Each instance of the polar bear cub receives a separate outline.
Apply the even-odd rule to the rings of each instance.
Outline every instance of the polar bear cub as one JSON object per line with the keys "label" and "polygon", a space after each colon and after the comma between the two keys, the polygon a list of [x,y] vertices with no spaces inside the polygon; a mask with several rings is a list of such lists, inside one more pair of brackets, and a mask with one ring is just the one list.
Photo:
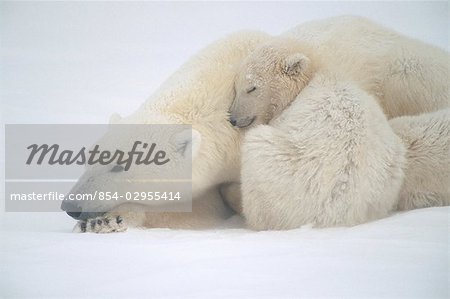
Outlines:
{"label": "polar bear cub", "polygon": [[267,125],[262,124],[250,129],[246,133],[242,149],[241,187],[242,195],[242,213],[251,228],[260,230],[273,229],[293,229],[309,223],[317,227],[338,226],[350,226],[385,217],[395,210],[398,202],[398,195],[403,182],[406,150],[401,140],[392,130],[382,110],[374,98],[354,84],[317,74],[285,111]]}
{"label": "polar bear cub", "polygon": [[[314,57],[313,51],[306,45],[292,39],[282,38],[277,38],[260,46],[250,55],[245,59],[241,65],[235,80],[235,89],[236,95],[230,113],[230,122],[235,126],[241,128],[248,128],[263,123],[267,123],[272,119],[280,114],[297,96],[300,92],[309,82],[319,67],[318,62]],[[301,53],[298,49],[302,49]]]}
{"label": "polar bear cub", "polygon": [[249,128],[260,123],[246,133],[242,150],[241,187],[242,195],[242,212],[249,226],[255,229],[291,229],[306,224],[318,226],[354,225],[389,215],[396,207],[404,175],[406,149],[401,140],[390,127],[387,119],[376,99],[353,83],[348,81],[330,67],[321,67],[310,49],[296,41],[288,39],[275,39],[256,49],[242,64],[235,82],[236,97],[231,109],[230,123],[241,128]]}
{"label": "polar bear cub", "polygon": [[[398,117],[389,122],[377,99],[357,81],[336,66],[321,65],[309,48],[294,40],[277,38],[257,48],[242,64],[235,82],[236,97],[231,109],[230,123],[241,128],[249,128],[257,124],[265,124],[247,130],[243,144],[241,177],[242,211],[250,227],[257,229],[290,229],[309,223],[318,226],[353,225],[386,216],[393,210],[450,205],[450,182],[449,151],[450,137],[450,108],[418,116]],[[438,87],[432,90],[437,96]]]}

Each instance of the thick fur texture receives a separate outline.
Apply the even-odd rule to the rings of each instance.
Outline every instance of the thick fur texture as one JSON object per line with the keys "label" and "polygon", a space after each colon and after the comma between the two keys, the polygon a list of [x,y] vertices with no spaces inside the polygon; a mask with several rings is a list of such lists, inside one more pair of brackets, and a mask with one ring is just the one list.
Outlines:
{"label": "thick fur texture", "polygon": [[259,125],[247,133],[242,153],[242,182],[243,212],[249,225],[256,229],[290,229],[309,223],[318,226],[352,225],[387,216],[397,204],[397,197],[403,180],[406,149],[401,140],[391,129],[385,115],[374,99],[356,86],[330,77],[331,76],[316,76],[289,108],[269,125]]}
{"label": "thick fur texture", "polygon": [[[251,227],[258,229],[287,229],[311,222],[318,226],[337,225],[351,225],[388,215],[397,205],[403,208],[434,205],[429,199],[409,202],[407,194],[401,202],[399,194],[420,192],[412,187],[400,189],[404,181],[414,185],[416,181],[429,179],[415,173],[421,162],[410,163],[407,157],[425,155],[420,161],[428,161],[425,144],[417,153],[407,142],[409,135],[418,131],[402,129],[402,122],[412,122],[408,119],[399,118],[399,139],[386,120],[395,117],[432,112],[449,106],[448,90],[449,86],[448,53],[433,47],[405,37],[361,18],[339,17],[303,24],[281,36],[297,40],[314,50],[314,55],[330,68],[329,76],[325,72],[311,81],[298,101],[269,126],[256,127],[250,131],[244,143],[244,156],[242,180],[243,199],[239,198],[241,144],[245,131],[235,128],[228,122],[229,110],[235,97],[234,82],[239,68],[253,50],[274,38],[263,33],[247,32],[233,35],[215,43],[199,53],[170,78],[136,113],[123,119],[114,118],[114,122],[131,123],[192,123],[195,135],[193,171],[193,213],[147,213],[137,205],[117,206],[101,217],[116,220],[114,225],[99,227],[88,225],[90,219],[82,221],[76,228],[84,227],[85,231],[102,232],[125,230],[127,226],[197,228],[213,226],[232,214],[223,201],[221,197],[234,197],[229,201],[237,211],[241,208]],[[420,120],[432,130],[441,126],[428,121],[426,117]],[[423,190],[436,190],[432,183],[422,182]],[[273,183],[268,178],[275,178],[284,188]],[[333,67],[346,76],[336,76]],[[436,122],[445,121],[444,116],[434,118]],[[266,191],[274,193],[273,197],[264,197]],[[445,149],[437,147],[437,151],[445,155]],[[448,172],[448,166],[442,165],[440,169]],[[440,186],[436,193],[446,193]],[[309,104],[302,108],[302,99]],[[446,132],[439,129],[444,139]],[[254,152],[254,162],[249,156]],[[447,203],[439,200],[438,205]]]}
{"label": "thick fur texture", "polygon": [[[270,89],[272,95],[289,94],[284,89],[299,93],[290,107],[267,126],[260,126],[247,132],[242,153],[242,185],[243,213],[249,225],[256,229],[290,229],[309,223],[318,226],[352,225],[383,217],[395,210],[445,205],[450,203],[449,183],[450,163],[449,146],[450,138],[448,110],[412,117],[400,117],[389,123],[387,117],[425,112],[449,107],[449,86],[448,53],[396,34],[360,18],[336,18],[327,23],[312,23],[309,28],[302,26],[286,35],[302,41],[297,43],[284,37],[275,39],[259,47],[271,49],[272,55],[282,55],[271,59],[282,61],[295,54],[311,53],[311,47],[315,48],[312,61],[315,65],[312,81],[306,86],[286,80],[275,86],[271,84],[263,88]],[[237,78],[266,78],[267,82],[281,75],[281,70],[254,67],[245,69]],[[268,59],[264,52],[254,51],[247,60],[260,61],[263,66]],[[251,117],[257,112],[255,106],[245,108],[241,118]],[[282,108],[291,103],[278,101],[277,97],[261,101],[267,103],[275,100]],[[243,106],[242,99],[234,106]]]}
{"label": "thick fur texture", "polygon": [[230,114],[240,128],[267,122],[276,117],[292,102],[316,73],[329,73],[351,81],[370,94],[381,104],[388,118],[400,115],[429,112],[442,108],[448,107],[449,56],[446,52],[387,30],[362,18],[343,17],[301,26],[280,37],[274,37],[256,48],[242,63],[235,81],[236,97]]}
{"label": "thick fur texture", "polygon": [[297,96],[304,87],[308,84],[310,80],[320,69],[320,59],[316,59],[313,50],[305,44],[300,43],[296,40],[285,38],[273,38],[268,42],[264,43],[249,55],[244,61],[238,71],[235,82],[236,96],[230,111],[230,120],[232,124],[240,128],[246,128],[260,124],[266,124],[272,119],[280,115],[284,110]]}
{"label": "thick fur texture", "polygon": [[450,109],[446,109],[436,112],[414,116],[407,116],[395,118],[389,122],[394,131],[403,141],[407,149],[406,160],[405,177],[398,204],[400,210],[450,205]]}
{"label": "thick fur texture", "polygon": [[[308,85],[296,84],[294,80],[285,80],[276,85],[270,84],[264,88],[271,92],[260,92],[266,95],[288,94],[284,89],[299,93],[290,107],[267,126],[260,126],[250,130],[246,136],[242,153],[242,208],[248,224],[255,229],[290,229],[309,223],[318,226],[352,225],[383,217],[395,210],[445,205],[450,204],[449,181],[449,115],[447,110],[413,117],[403,117],[392,120],[392,128],[387,120],[393,116],[422,113],[449,107],[449,86],[448,53],[389,31],[364,19],[343,17],[302,26],[259,47],[270,49],[272,54],[281,56],[270,59],[266,57],[266,52],[254,51],[246,61],[259,61],[265,66],[267,60],[282,61],[295,54],[311,53],[314,72],[310,73],[313,79]],[[281,69],[251,67],[242,69],[237,79],[247,78],[247,85],[255,85],[251,78],[264,78],[269,82],[280,75]],[[245,107],[241,98],[235,106],[246,108],[241,118],[252,118],[257,111],[258,106]],[[278,102],[280,110],[291,103],[277,100],[276,96],[269,99],[262,99],[263,103]]]}
{"label": "thick fur texture", "polygon": [[367,92],[375,97],[380,104],[388,119],[399,116],[420,114],[450,107],[450,100],[449,96],[450,86],[449,53],[440,49],[417,40],[409,38],[372,22],[362,17],[345,16],[310,22],[299,26],[282,35],[282,37],[295,39],[313,49],[316,57],[320,58],[321,66],[326,66],[332,72],[341,74]]}
{"label": "thick fur texture", "polygon": [[[232,215],[232,211],[224,202],[219,192],[219,185],[228,182],[239,181],[241,132],[230,125],[228,111],[234,98],[234,81],[237,68],[256,46],[269,38],[267,34],[253,31],[236,33],[214,43],[201,51],[174,74],[133,114],[124,118],[114,114],[111,118],[111,123],[166,124],[192,124],[193,134],[198,137],[193,139],[192,149],[195,149],[192,173],[193,185],[193,202],[192,213],[146,213],[145,206],[133,204],[111,206],[111,211],[100,217],[102,227],[98,227],[91,219],[80,220],[73,230],[105,233],[125,230],[129,226],[183,228],[202,228],[215,226]],[[86,172],[83,176],[84,183],[79,182],[71,192],[76,193],[88,189],[89,176],[96,176],[98,171],[92,170]],[[111,220],[107,225],[102,219],[116,219],[120,216],[120,229],[111,225]],[[113,180],[109,184],[115,184]]]}

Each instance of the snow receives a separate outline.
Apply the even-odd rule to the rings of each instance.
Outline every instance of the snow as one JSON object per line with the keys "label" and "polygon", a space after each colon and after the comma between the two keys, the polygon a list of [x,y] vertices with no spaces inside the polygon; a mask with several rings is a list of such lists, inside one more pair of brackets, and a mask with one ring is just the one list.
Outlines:
{"label": "snow", "polygon": [[[231,228],[214,229],[205,231],[171,230],[166,229],[134,230],[124,233],[101,235],[68,233],[73,222],[58,213],[23,215],[9,219],[19,222],[19,228],[11,227],[0,236],[4,243],[2,265],[7,267],[0,284],[6,298],[23,296],[56,297],[72,296],[79,297],[123,297],[194,297],[217,298],[282,297],[370,297],[445,298],[448,294],[448,236],[450,207],[417,210],[395,215],[385,219],[351,228],[312,229],[308,227],[282,232],[256,232],[240,228],[238,219],[231,219],[228,224]],[[44,221],[48,225],[34,225]]]}
{"label": "snow", "polygon": [[[75,222],[63,213],[10,213],[0,212],[0,297],[53,297],[132,298],[169,297],[238,298],[261,297],[328,297],[449,298],[449,233],[450,207],[417,210],[397,214],[381,220],[350,228],[314,229],[307,227],[289,231],[254,232],[244,228],[241,219],[234,217],[221,227],[203,231],[155,229],[104,235],[70,233]],[[444,48],[448,47],[449,10],[447,2],[318,2],[288,2],[276,3],[235,2],[231,3],[213,2],[166,3],[156,2],[63,2],[20,3],[2,2],[0,6],[0,87],[2,123],[105,123],[113,112],[131,113],[174,71],[194,53],[212,41],[228,33],[242,29],[258,29],[274,34],[280,33],[304,21],[340,14],[354,14],[366,16],[401,32]],[[3,146],[4,136],[2,132],[0,162],[4,168]],[[0,184],[1,197],[5,185]]]}

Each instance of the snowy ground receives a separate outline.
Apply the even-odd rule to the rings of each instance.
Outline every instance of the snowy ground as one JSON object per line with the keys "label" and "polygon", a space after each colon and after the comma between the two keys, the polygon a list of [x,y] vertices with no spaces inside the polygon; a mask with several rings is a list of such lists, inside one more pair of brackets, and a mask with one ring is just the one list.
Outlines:
{"label": "snowy ground", "polygon": [[45,214],[23,215],[9,219],[9,227],[2,234],[3,247],[2,259],[3,277],[0,281],[0,288],[6,298],[17,296],[62,297],[140,297],[144,298],[163,297],[247,298],[252,297],[366,297],[448,298],[449,249],[448,234],[450,208],[433,208],[408,212],[375,222],[351,228],[317,229],[305,228],[283,232],[256,232],[236,228],[202,231],[156,229],[104,235],[68,233],[74,223],[62,215],[54,213]]}
{"label": "snowy ground", "polygon": [[[225,228],[199,231],[157,229],[106,235],[69,233],[75,222],[63,213],[0,213],[0,298],[23,297],[90,297],[94,298],[163,297],[245,298],[254,297],[395,297],[449,298],[449,234],[450,208],[432,208],[401,213],[382,220],[351,228],[317,229],[305,228],[282,232],[253,232],[243,228],[239,218],[230,219]],[[447,2],[398,3],[380,2],[350,3],[333,2],[271,3],[240,2],[228,3],[102,3],[98,2],[68,3],[2,3],[0,7],[0,32],[1,42],[0,87],[2,123],[105,123],[112,112],[131,113],[182,63],[202,47],[225,34],[242,29],[257,29],[276,34],[307,20],[342,14],[364,15],[406,34],[445,48],[449,45],[448,31],[450,19]],[[1,135],[2,150],[5,135]],[[4,165],[3,151],[0,162]]]}

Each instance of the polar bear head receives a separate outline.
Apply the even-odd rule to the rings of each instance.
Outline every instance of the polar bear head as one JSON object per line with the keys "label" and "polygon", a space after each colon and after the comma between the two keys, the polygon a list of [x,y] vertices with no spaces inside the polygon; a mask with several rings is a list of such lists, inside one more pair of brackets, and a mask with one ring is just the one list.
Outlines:
{"label": "polar bear head", "polygon": [[[236,70],[245,58],[261,44],[272,38],[264,32],[245,31],[235,33],[211,44],[192,57],[177,71],[133,114],[122,119],[115,114],[111,119],[112,124],[191,124],[191,129],[181,134],[169,134],[166,130],[153,132],[161,137],[173,154],[171,161],[165,168],[159,167],[157,173],[152,172],[157,168],[148,167],[149,174],[140,168],[133,166],[127,171],[112,164],[88,168],[70,192],[76,194],[91,193],[96,191],[115,192],[123,192],[123,188],[116,184],[116,180],[128,180],[133,181],[144,176],[166,176],[173,177],[187,170],[180,161],[190,162],[192,167],[191,177],[192,201],[204,198],[204,194],[208,194],[222,183],[239,180],[241,132],[230,125],[228,111],[234,99],[234,83]],[[123,203],[117,200],[94,201],[98,206],[91,201],[65,202],[61,209],[70,212],[73,218],[82,219],[95,217],[99,213],[113,210]],[[141,135],[137,136],[134,130],[126,138],[141,140]],[[118,141],[113,144],[122,144],[121,138],[114,137]],[[106,136],[102,141],[109,141]],[[178,158],[178,163],[172,163]]]}
{"label": "polar bear head", "polygon": [[98,216],[126,203],[132,203],[140,206],[140,210],[157,211],[183,211],[190,208],[190,202],[192,191],[192,162],[198,153],[199,135],[190,125],[156,124],[148,125],[124,123],[109,125],[107,132],[88,149],[83,147],[85,171],[63,201],[61,207],[67,214],[76,219],[85,219]]}
{"label": "polar bear head", "polygon": [[296,41],[289,39],[277,38],[260,46],[244,60],[238,71],[235,82],[235,89],[236,95],[230,113],[230,122],[235,126],[242,128],[263,123],[267,123],[273,118],[279,115],[295,98],[310,80],[314,69],[309,54],[305,54],[303,46]]}

